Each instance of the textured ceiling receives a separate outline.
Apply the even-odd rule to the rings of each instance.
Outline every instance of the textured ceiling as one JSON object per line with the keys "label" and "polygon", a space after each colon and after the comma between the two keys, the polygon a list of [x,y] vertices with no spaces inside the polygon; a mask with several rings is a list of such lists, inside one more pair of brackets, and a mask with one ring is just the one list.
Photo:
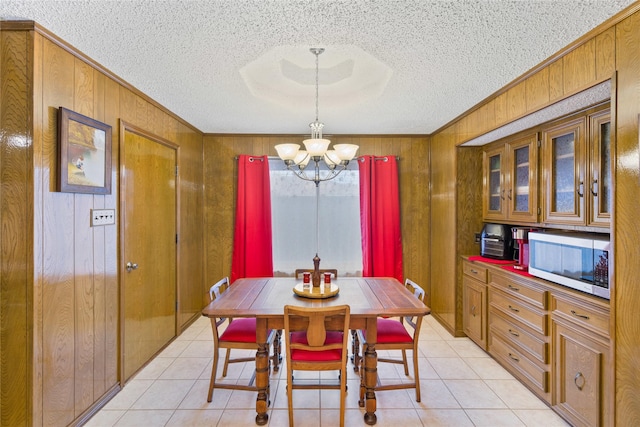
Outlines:
{"label": "textured ceiling", "polygon": [[319,120],[325,123],[324,134],[426,134],[431,133],[634,2],[630,0],[471,0],[449,1],[417,0],[323,0],[97,1],[57,1],[1,0],[0,19],[32,19],[205,133],[309,133],[308,123],[315,119],[315,58],[307,49],[321,46],[327,50],[320,57]]}

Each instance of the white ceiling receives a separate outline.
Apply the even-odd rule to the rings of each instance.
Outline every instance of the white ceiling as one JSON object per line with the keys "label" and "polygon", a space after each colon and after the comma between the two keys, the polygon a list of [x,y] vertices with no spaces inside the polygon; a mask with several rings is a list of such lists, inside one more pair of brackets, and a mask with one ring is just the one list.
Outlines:
{"label": "white ceiling", "polygon": [[307,134],[315,115],[315,58],[308,50],[312,47],[327,48],[320,57],[319,120],[325,123],[324,134],[429,134],[628,6],[633,0],[449,0],[283,0],[59,1],[1,0],[0,15],[2,19],[32,19],[205,133],[280,133]]}

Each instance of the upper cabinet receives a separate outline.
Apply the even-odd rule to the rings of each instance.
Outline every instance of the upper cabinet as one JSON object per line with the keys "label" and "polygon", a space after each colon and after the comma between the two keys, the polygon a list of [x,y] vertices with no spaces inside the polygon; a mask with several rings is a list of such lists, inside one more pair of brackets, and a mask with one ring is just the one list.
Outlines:
{"label": "upper cabinet", "polygon": [[590,169],[589,208],[590,206],[588,221],[587,225],[605,227],[609,227],[611,218],[612,192],[612,161],[611,138],[611,119],[610,110],[608,109],[589,116],[590,138],[590,159],[589,163]]}
{"label": "upper cabinet", "polygon": [[532,223],[537,222],[538,198],[538,165],[537,132],[506,142],[493,144],[483,151],[483,216],[485,221],[506,221]]}
{"label": "upper cabinet", "polygon": [[609,227],[611,207],[611,162],[610,113],[608,109],[561,122],[543,130],[542,142],[542,183],[543,195],[542,199],[543,213],[542,222],[552,224],[603,227]]}

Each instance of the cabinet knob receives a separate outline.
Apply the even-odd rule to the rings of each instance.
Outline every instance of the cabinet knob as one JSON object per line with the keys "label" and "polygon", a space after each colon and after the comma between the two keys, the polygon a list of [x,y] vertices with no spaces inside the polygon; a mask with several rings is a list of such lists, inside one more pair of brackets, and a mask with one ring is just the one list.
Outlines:
{"label": "cabinet knob", "polygon": [[581,392],[586,382],[586,380],[584,376],[581,372],[577,372],[577,373],[574,378],[574,383]]}

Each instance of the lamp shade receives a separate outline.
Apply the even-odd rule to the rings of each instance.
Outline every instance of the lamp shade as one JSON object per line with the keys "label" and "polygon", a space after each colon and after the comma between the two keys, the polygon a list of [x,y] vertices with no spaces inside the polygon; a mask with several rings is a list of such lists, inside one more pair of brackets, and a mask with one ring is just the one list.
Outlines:
{"label": "lamp shade", "polygon": [[291,143],[284,144],[280,144],[275,146],[277,152],[279,157],[283,160],[293,160],[298,152],[300,145]]}
{"label": "lamp shade", "polygon": [[349,161],[354,158],[359,147],[358,145],[350,144],[335,144],[333,148],[336,152],[339,158],[344,161]]}
{"label": "lamp shade", "polygon": [[323,157],[330,143],[330,140],[326,139],[312,138],[314,139],[307,139],[303,141],[306,149],[309,152],[310,156],[318,156]]}
{"label": "lamp shade", "polygon": [[309,163],[310,157],[311,157],[307,151],[303,150],[299,150],[296,155],[294,159],[294,164],[298,165],[299,167],[303,168]]}
{"label": "lamp shade", "polygon": [[336,166],[340,164],[341,160],[335,150],[327,150],[324,157],[325,163],[330,166]]}

